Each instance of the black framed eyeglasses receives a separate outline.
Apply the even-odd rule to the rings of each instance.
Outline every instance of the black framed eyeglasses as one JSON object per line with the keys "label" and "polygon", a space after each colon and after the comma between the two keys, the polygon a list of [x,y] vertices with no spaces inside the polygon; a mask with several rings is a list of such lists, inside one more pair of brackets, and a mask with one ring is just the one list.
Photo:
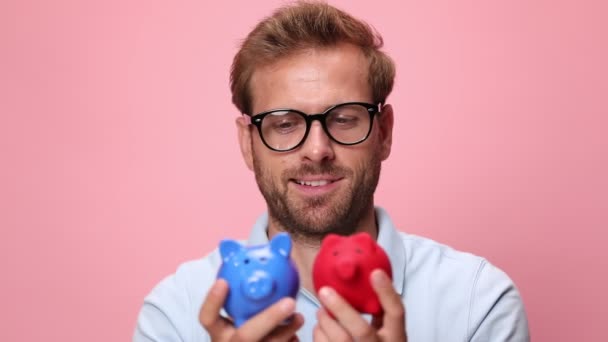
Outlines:
{"label": "black framed eyeglasses", "polygon": [[353,145],[361,143],[367,139],[372,129],[374,116],[380,113],[380,104],[373,104],[361,102],[348,102],[332,106],[320,114],[309,114],[293,109],[284,108],[271,110],[253,115],[247,114],[251,119],[251,124],[256,126],[263,142],[269,149],[279,152],[285,152],[298,148],[305,141],[314,120],[318,120],[326,134],[335,142],[342,145]]}

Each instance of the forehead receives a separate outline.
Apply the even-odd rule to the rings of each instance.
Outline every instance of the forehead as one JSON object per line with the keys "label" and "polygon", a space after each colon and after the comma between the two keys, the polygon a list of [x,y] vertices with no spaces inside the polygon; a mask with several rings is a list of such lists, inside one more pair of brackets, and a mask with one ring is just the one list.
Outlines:
{"label": "forehead", "polygon": [[320,111],[336,103],[355,101],[367,102],[371,101],[371,90],[368,82],[369,62],[361,50],[357,47],[347,44],[342,44],[337,46],[324,48],[313,48],[300,51],[258,68],[254,72],[250,83],[251,89],[253,113],[255,113],[275,108],[288,107],[305,111]]}

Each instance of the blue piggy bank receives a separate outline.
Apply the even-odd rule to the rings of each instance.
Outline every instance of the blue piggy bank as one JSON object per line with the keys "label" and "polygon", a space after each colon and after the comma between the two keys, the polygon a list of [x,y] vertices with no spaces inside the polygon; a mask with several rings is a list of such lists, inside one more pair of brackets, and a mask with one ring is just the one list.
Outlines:
{"label": "blue piggy bank", "polygon": [[220,242],[219,248],[222,259],[222,264],[216,276],[227,281],[229,285],[229,292],[223,308],[232,318],[236,327],[240,326],[251,317],[283,298],[289,296],[295,298],[299,289],[299,278],[297,270],[290,257],[292,243],[288,233],[278,233],[267,245],[244,246],[233,240],[224,240]]}

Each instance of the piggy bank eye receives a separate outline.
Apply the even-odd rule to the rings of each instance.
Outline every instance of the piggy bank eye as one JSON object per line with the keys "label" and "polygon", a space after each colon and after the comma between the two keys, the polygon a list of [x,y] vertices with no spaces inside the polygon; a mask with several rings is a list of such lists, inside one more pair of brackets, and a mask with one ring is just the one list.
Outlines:
{"label": "piggy bank eye", "polygon": [[266,257],[260,257],[259,261],[262,263],[266,263],[267,259]]}
{"label": "piggy bank eye", "polygon": [[357,254],[362,254],[363,253],[361,249],[360,248],[356,248],[355,251]]}
{"label": "piggy bank eye", "polygon": [[249,258],[245,258],[247,259],[244,259],[243,263],[245,264],[249,264],[250,261]]}
{"label": "piggy bank eye", "polygon": [[333,251],[332,255],[333,253],[333,256],[336,256],[340,253],[337,251]]}

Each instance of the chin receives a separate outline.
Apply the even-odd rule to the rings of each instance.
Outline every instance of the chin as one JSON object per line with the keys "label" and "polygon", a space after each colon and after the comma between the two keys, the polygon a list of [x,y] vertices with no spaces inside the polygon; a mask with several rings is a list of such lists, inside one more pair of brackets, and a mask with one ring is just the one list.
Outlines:
{"label": "chin", "polygon": [[315,238],[321,238],[330,233],[342,235],[348,235],[356,231],[359,219],[358,215],[351,215],[347,212],[343,211],[341,212],[335,208],[326,206],[319,208],[302,211],[298,211],[303,215],[293,215],[293,221],[290,226],[295,234]]}

